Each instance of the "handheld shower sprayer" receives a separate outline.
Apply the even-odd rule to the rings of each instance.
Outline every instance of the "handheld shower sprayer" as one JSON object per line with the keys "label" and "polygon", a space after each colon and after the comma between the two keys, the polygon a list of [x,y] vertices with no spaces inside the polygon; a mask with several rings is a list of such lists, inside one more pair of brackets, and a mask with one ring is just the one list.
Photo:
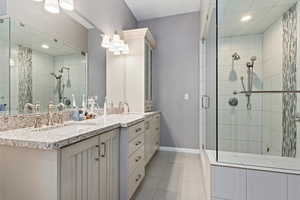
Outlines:
{"label": "handheld shower sprayer", "polygon": [[255,62],[257,59],[257,57],[256,56],[252,56],[250,59],[251,62],[247,62],[246,64],[247,70],[247,89],[244,82],[244,78],[242,75],[241,80],[241,82],[243,90],[246,92],[245,94],[247,98],[247,109],[250,110],[252,109],[251,100],[251,94],[253,87],[253,86],[254,68],[253,70]]}

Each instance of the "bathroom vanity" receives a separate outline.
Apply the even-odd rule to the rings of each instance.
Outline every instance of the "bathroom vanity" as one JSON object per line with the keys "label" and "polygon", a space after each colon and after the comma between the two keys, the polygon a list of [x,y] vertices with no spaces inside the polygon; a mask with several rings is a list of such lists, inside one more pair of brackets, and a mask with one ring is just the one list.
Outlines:
{"label": "bathroom vanity", "polygon": [[[145,137],[145,119],[153,118],[157,125],[160,114],[156,112],[146,114],[111,115],[83,122],[67,122],[64,127],[41,131],[37,131],[32,128],[18,129],[9,131],[0,132],[0,200],[17,200],[21,199],[40,200],[72,200],[76,199],[87,200],[108,200],[129,199],[141,183],[145,174],[145,159],[144,144],[154,144]],[[153,137],[157,137],[157,133],[152,132],[148,134],[154,134]],[[124,185],[124,177],[126,177],[127,183]],[[156,153],[152,150],[152,154]]]}

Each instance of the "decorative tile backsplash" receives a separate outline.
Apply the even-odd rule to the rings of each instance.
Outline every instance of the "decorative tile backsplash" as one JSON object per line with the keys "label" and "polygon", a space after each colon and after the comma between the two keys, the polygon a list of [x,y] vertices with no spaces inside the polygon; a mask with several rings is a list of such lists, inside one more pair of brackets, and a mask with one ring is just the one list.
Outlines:
{"label": "decorative tile backsplash", "polygon": [[[4,131],[22,128],[34,127],[35,114],[19,114],[21,115],[1,116],[0,114],[0,131]],[[69,110],[64,111],[64,121],[71,121],[72,119],[71,117],[74,110],[71,109]],[[123,113],[123,109],[115,108],[111,108],[106,112],[109,114],[119,114]],[[46,125],[48,121],[48,114],[46,113],[41,113],[42,125]],[[54,119],[54,123],[58,123],[58,115],[57,113],[53,115]],[[99,116],[103,115],[103,109],[100,109],[97,113],[98,117]]]}
{"label": "decorative tile backsplash", "polygon": [[[26,115],[20,115],[4,116],[0,116],[0,131],[5,131],[14,129],[23,128],[33,127],[34,125],[34,121],[36,117],[37,116],[33,114],[30,114]],[[64,112],[64,120],[66,121],[70,121],[71,119],[71,114],[73,111],[71,110],[69,110]],[[41,113],[42,124],[45,125],[47,124],[48,120],[48,114],[46,113]],[[58,122],[58,114],[54,114],[54,121],[55,123]]]}

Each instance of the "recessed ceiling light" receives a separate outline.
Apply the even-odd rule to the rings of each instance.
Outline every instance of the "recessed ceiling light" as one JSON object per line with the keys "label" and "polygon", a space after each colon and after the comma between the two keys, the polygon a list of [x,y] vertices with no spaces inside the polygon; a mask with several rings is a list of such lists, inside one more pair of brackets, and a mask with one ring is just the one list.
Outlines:
{"label": "recessed ceiling light", "polygon": [[41,47],[45,49],[49,49],[49,46],[45,44],[44,43]]}
{"label": "recessed ceiling light", "polygon": [[241,22],[246,22],[251,20],[252,18],[252,16],[250,15],[245,15],[247,16],[243,16],[241,19]]}

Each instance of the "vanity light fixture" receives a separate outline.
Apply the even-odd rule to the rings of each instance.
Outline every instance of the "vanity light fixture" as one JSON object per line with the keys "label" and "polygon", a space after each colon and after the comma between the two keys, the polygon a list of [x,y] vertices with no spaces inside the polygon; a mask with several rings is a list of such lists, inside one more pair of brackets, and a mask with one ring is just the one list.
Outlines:
{"label": "vanity light fixture", "polygon": [[250,15],[245,15],[247,16],[243,16],[240,21],[242,22],[246,22],[251,20],[252,18],[252,16]]}
{"label": "vanity light fixture", "polygon": [[46,10],[51,13],[56,14],[60,13],[60,9],[58,0],[45,0],[44,6],[45,10]]}
{"label": "vanity light fixture", "polygon": [[74,0],[60,0],[59,3],[60,3],[60,7],[64,9],[69,11],[73,11],[74,9]]}
{"label": "vanity light fixture", "polygon": [[101,37],[103,37],[101,46],[104,48],[109,48],[110,46],[111,40],[110,42],[110,37],[108,35],[104,35]]}
{"label": "vanity light fixture", "polygon": [[56,14],[60,13],[60,8],[70,11],[73,11],[74,9],[74,0],[34,0],[32,1],[39,2],[44,2],[44,6],[45,10],[51,13]]}
{"label": "vanity light fixture", "polygon": [[124,40],[121,39],[120,35],[116,34],[115,34],[111,37],[107,35],[102,35],[102,41],[101,46],[104,48],[108,49],[109,52],[113,52],[114,55],[129,54],[129,48],[128,44],[126,44]]}
{"label": "vanity light fixture", "polygon": [[50,47],[48,45],[44,44],[40,46],[45,49],[49,49]]}
{"label": "vanity light fixture", "polygon": [[119,51],[114,51],[113,54],[116,55],[121,55],[121,52]]}
{"label": "vanity light fixture", "polygon": [[125,44],[124,47],[123,51],[122,49],[122,54],[129,54],[129,48],[128,44]]}

